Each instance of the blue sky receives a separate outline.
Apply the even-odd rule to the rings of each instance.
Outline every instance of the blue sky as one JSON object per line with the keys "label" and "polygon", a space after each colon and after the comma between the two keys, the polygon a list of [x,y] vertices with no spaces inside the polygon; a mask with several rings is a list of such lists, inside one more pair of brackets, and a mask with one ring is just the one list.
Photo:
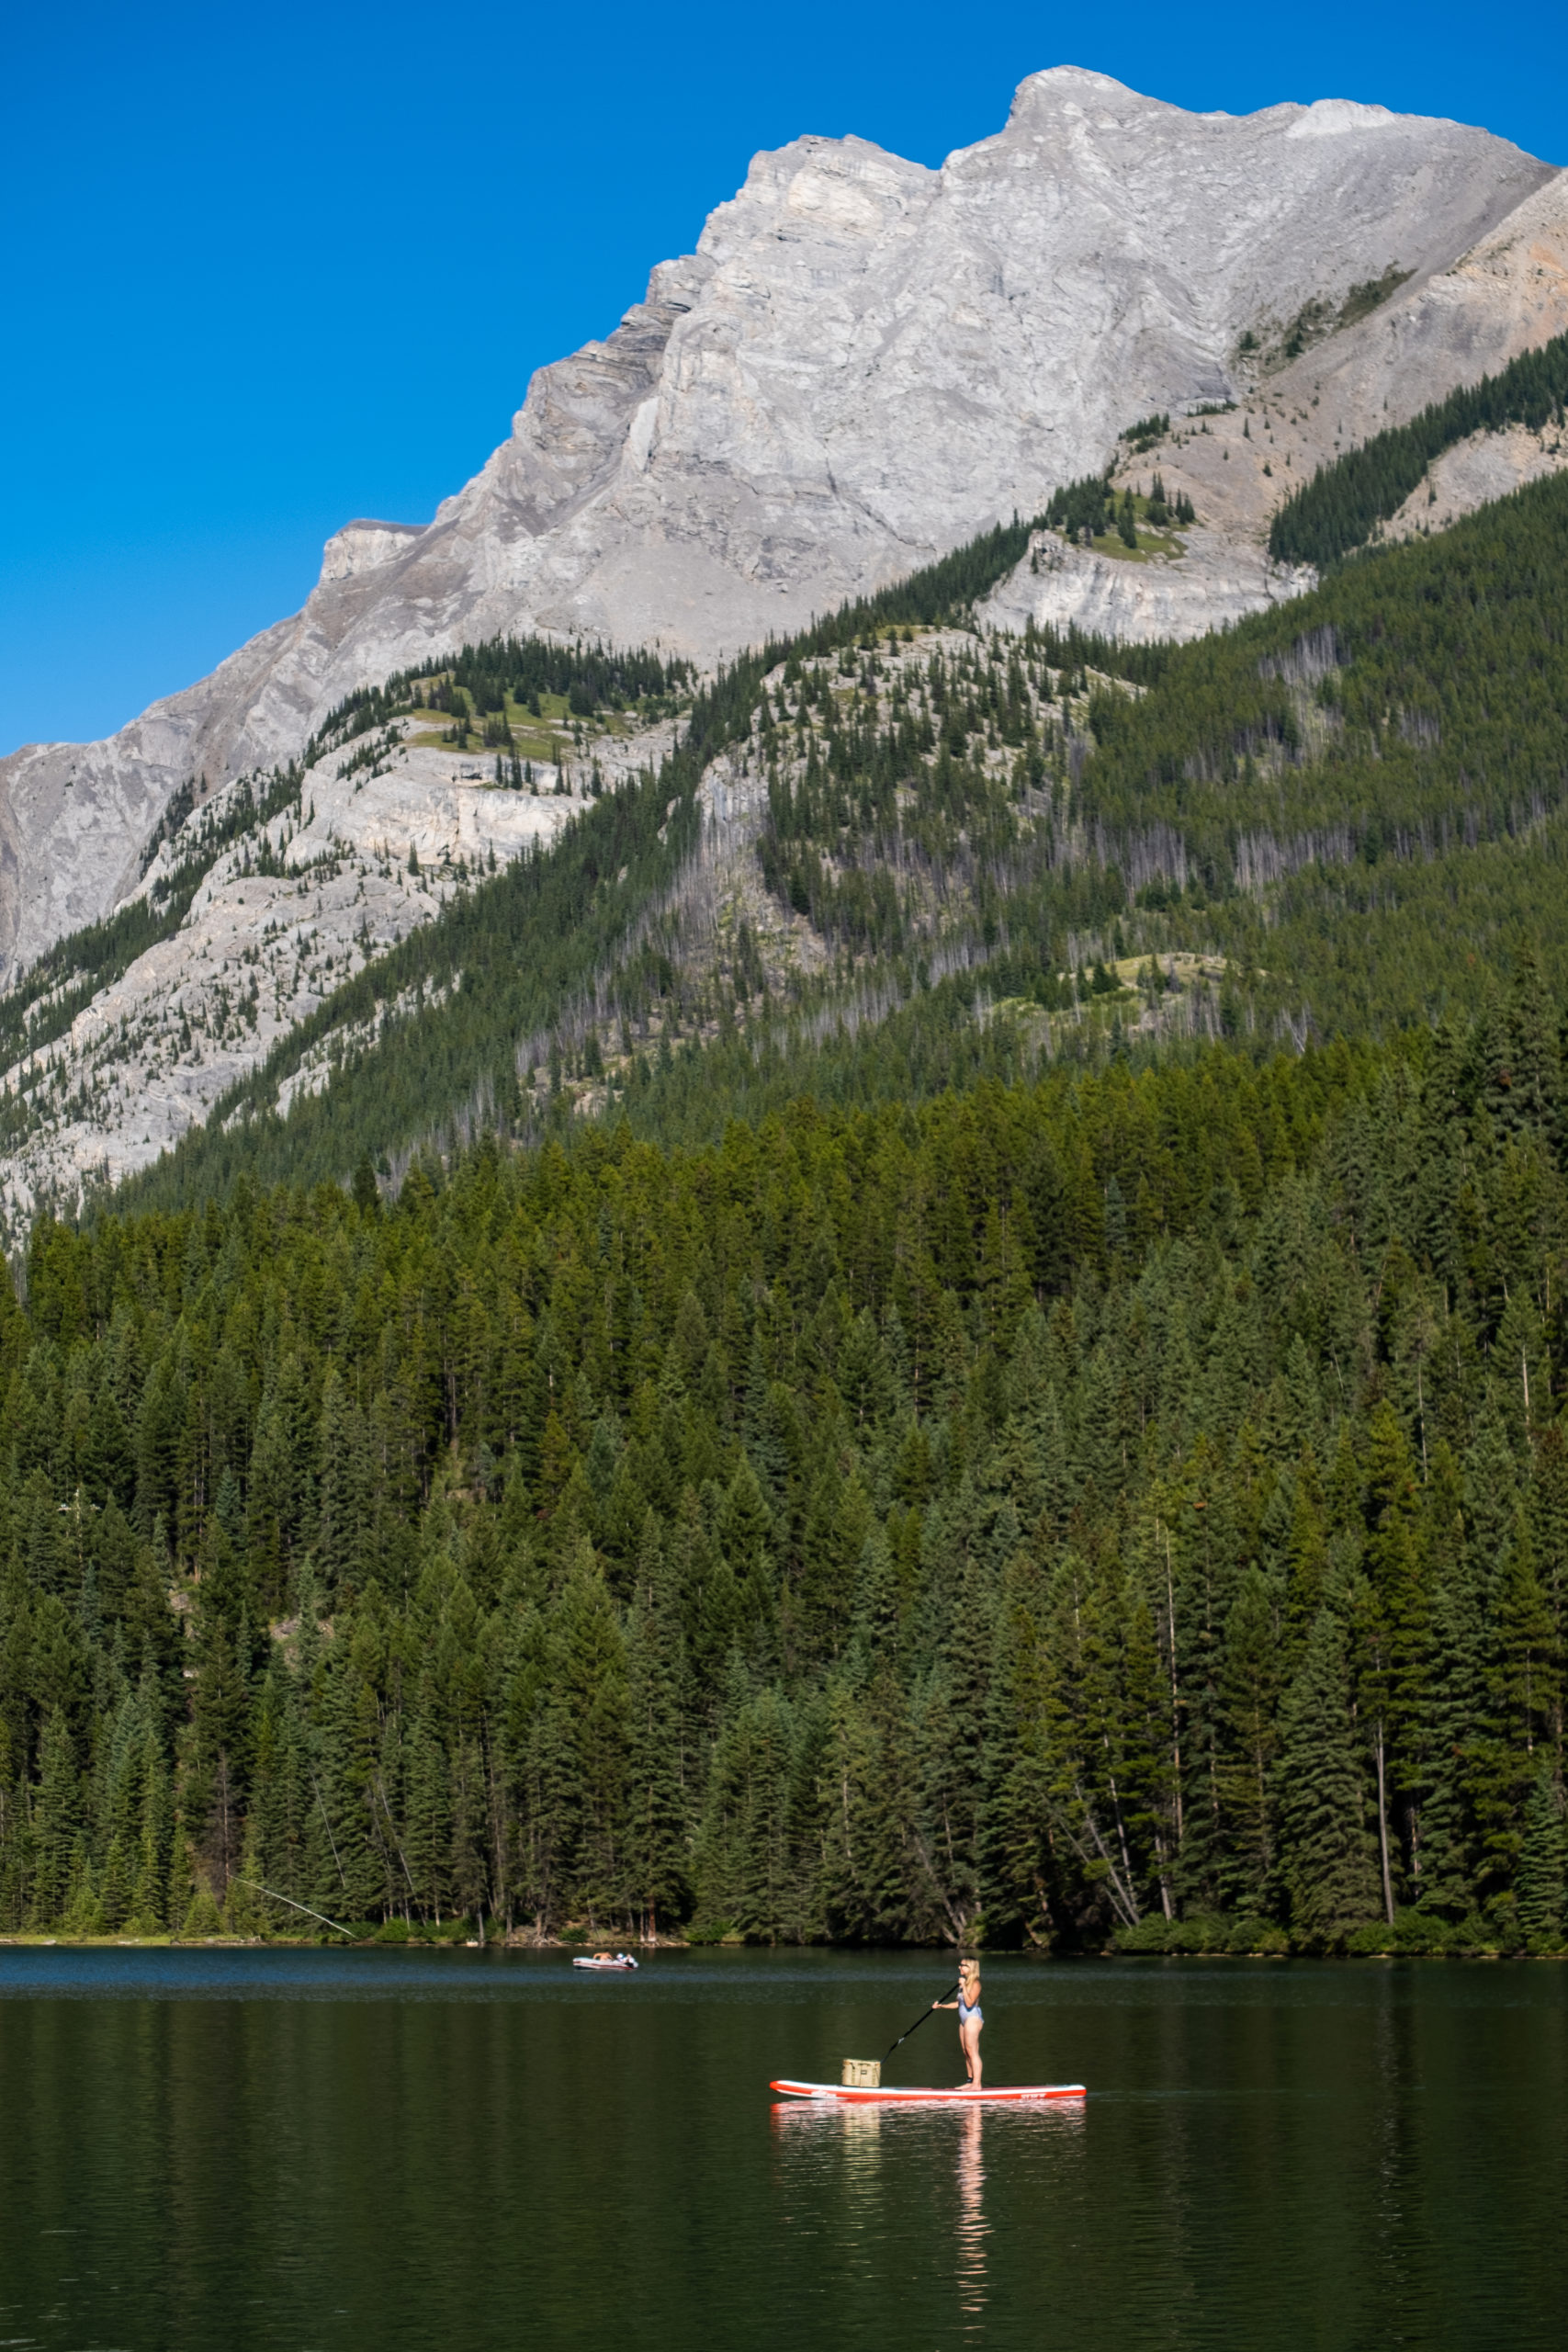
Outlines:
{"label": "blue sky", "polygon": [[1079,62],[1179,105],[1244,111],[1281,99],[1340,95],[1480,122],[1537,153],[1568,161],[1568,46],[1540,15],[1498,20],[1443,5],[1298,10],[1217,4],[1200,13],[1122,2],[1106,20],[1060,6],[831,6],[502,7],[459,0],[436,9],[325,0],[249,10],[123,3],[21,11],[9,21],[0,98],[0,212],[6,275],[0,386],[0,752],[29,739],[107,733],[303,601],[329,532],[355,514],[424,520],[502,438],[534,368],[613,326],[659,257],[690,248],[710,207],[734,191],[752,153],[806,131],[859,134],[928,163],[1000,127],[1017,81],[1047,63]]}

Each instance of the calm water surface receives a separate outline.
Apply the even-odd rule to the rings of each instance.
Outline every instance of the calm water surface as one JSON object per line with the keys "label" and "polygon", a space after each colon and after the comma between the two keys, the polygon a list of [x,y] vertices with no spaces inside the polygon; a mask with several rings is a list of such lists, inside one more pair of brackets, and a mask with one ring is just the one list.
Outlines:
{"label": "calm water surface", "polygon": [[[842,2054],[876,2054],[944,1982],[940,1956],[679,1952],[650,1957],[636,1979],[575,1979],[564,1955],[0,1950],[0,2346],[192,2348],[637,2346],[639,2352],[779,2346],[1122,2347],[1554,2346],[1568,2343],[1568,1971],[1539,1965],[985,1964],[986,2053],[992,2079],[1087,2081],[1081,2108],[1036,2111],[811,2114],[771,2099],[770,2074],[834,2079]],[[956,2030],[949,2016],[926,2025],[889,2079],[954,2080]]]}

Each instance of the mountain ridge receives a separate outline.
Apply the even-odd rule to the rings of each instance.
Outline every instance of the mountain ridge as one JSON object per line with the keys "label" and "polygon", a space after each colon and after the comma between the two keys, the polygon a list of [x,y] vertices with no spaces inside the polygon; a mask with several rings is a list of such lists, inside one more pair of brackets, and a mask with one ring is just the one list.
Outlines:
{"label": "mountain ridge", "polygon": [[715,657],[918,566],[1102,458],[1136,406],[1235,389],[1236,345],[1270,304],[1283,313],[1394,269],[1413,273],[1404,298],[1490,235],[1555,175],[1484,131],[1325,100],[1241,117],[1190,115],[1078,68],[1054,68],[1021,84],[1005,130],[928,169],[856,140],[803,139],[755,160],[741,189],[712,215],[694,254],[656,265],[646,294],[608,337],[536,372],[507,442],[427,526],[355,521],[333,537],[308,604],[100,745],[28,746],[0,763],[0,956],[14,974],[68,928],[102,917],[133,884],[140,853],[172,794],[192,775],[216,785],[294,755],[335,699],[371,677],[500,630],[536,628]]}

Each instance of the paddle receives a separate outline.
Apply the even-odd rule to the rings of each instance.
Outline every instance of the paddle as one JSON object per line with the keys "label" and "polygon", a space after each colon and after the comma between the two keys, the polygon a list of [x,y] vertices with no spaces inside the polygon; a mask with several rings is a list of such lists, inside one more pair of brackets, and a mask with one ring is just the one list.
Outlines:
{"label": "paddle", "polygon": [[[933,2005],[923,2011],[906,2032],[898,2037],[879,2064],[885,2065],[904,2040],[908,2039],[928,2018],[937,2005]],[[940,1998],[944,2002],[960,1989],[961,1979],[949,1988]]]}

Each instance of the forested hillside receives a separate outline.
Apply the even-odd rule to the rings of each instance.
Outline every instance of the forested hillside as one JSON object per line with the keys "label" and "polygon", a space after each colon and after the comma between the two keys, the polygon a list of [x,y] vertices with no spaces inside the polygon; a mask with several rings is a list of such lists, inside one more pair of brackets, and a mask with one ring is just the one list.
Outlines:
{"label": "forested hillside", "polygon": [[[1568,481],[1559,476],[1484,510],[1438,538],[1377,551],[1304,597],[1186,648],[1116,648],[1078,637],[967,638],[968,652],[923,658],[920,641],[1018,558],[1028,534],[1017,526],[787,645],[739,662],[697,696],[681,745],[660,773],[605,796],[550,854],[466,890],[439,921],[338,990],[130,1197],[164,1207],[204,1199],[246,1168],[261,1178],[345,1178],[366,1150],[385,1174],[412,1145],[483,1116],[524,1142],[572,1128],[582,1107],[607,1104],[661,1143],[717,1139],[728,1116],[762,1117],[805,1091],[844,1102],[919,1099],[983,1072],[1015,1080],[1057,1062],[1167,1055],[1192,1036],[1224,1036],[1249,1055],[1342,1031],[1377,1035],[1474,1009],[1486,977],[1530,937],[1552,987],[1568,985],[1562,905],[1568,692]],[[784,918],[802,912],[825,951],[814,970],[765,971],[747,933],[683,932],[677,887],[701,835],[698,784],[719,754],[768,780],[755,872]],[[272,1107],[307,1055],[346,1038],[332,1085]],[[1120,962],[1122,989],[1090,995],[1092,967]],[[1198,959],[1212,977],[1190,986],[1171,959]],[[373,1041],[378,1007],[412,1007]]]}
{"label": "forested hillside", "polygon": [[707,1935],[1262,1945],[1553,1946],[1563,1935],[1562,1711],[1568,1469],[1561,1421],[1567,1207],[1557,1012],[1529,960],[1472,1029],[1249,1062],[1216,1046],[1187,1067],[979,1088],[918,1111],[796,1113],[693,1154],[664,1154],[620,1130],[510,1156],[486,1139],[447,1169],[420,1163],[389,1207],[364,1168],[352,1191],[235,1188],[224,1204],[35,1233],[24,1310],[1,1295],[7,1553],[0,1598],[0,1918],[78,1929],[282,1923],[256,1884],[345,1920],[605,1931],[682,1924]]}
{"label": "forested hillside", "polygon": [[[1370,555],[1301,601],[1182,650],[976,637],[966,606],[1028,547],[1021,524],[703,686],[671,759],[589,805],[554,850],[479,883],[334,996],[175,1156],[80,1227],[42,1220],[0,1320],[0,1928],[278,1929],[290,1902],[386,1933],[491,1930],[1029,1941],[1052,1948],[1556,1949],[1564,1941],[1563,1644],[1568,1553],[1563,834],[1568,731],[1568,481],[1558,479],[1427,540]],[[754,790],[720,909],[693,892],[713,763]],[[412,1010],[276,1116],[279,1077],[390,1001]],[[75,976],[126,952],[108,933],[65,954],[17,1017],[62,1019]],[[473,707],[526,687],[527,649],[476,648],[459,664]],[[593,691],[658,696],[682,682],[626,657]],[[337,714],[343,741],[380,723],[385,695]]]}
{"label": "forested hillside", "polygon": [[[678,746],[660,766],[595,800],[555,848],[461,890],[441,917],[329,994],[254,1072],[220,1100],[209,1121],[126,1193],[135,1201],[168,1205],[220,1192],[242,1169],[263,1179],[343,1177],[367,1151],[384,1175],[397,1154],[479,1114],[526,1140],[570,1115],[581,1092],[552,1086],[547,1112],[518,1091],[531,1066],[602,1075],[604,1047],[593,1030],[597,1002],[611,1035],[636,1035],[667,1063],[677,1042],[693,1050],[730,1035],[739,994],[734,968],[715,969],[705,943],[688,956],[670,906],[702,836],[698,792],[708,763],[752,743],[770,673],[855,667],[894,631],[924,632],[956,618],[1026,551],[1031,526],[1014,521],[891,588],[829,616],[786,646],[771,645],[719,672],[695,695]],[[1162,649],[1116,647],[1073,631],[1032,644],[1032,667],[1055,661],[1063,682],[1115,671],[1141,680],[1159,673]],[[286,1118],[276,1114],[278,1091],[323,1046],[334,1053],[333,1083],[295,1094]],[[835,761],[874,754],[874,733],[860,728],[834,752]],[[947,816],[960,815],[975,795],[962,781]],[[806,990],[814,1009],[831,992],[821,984]],[[966,922],[970,901],[959,895],[951,916]],[[941,797],[951,763],[939,763],[934,786]],[[914,985],[907,962],[899,984]]]}

